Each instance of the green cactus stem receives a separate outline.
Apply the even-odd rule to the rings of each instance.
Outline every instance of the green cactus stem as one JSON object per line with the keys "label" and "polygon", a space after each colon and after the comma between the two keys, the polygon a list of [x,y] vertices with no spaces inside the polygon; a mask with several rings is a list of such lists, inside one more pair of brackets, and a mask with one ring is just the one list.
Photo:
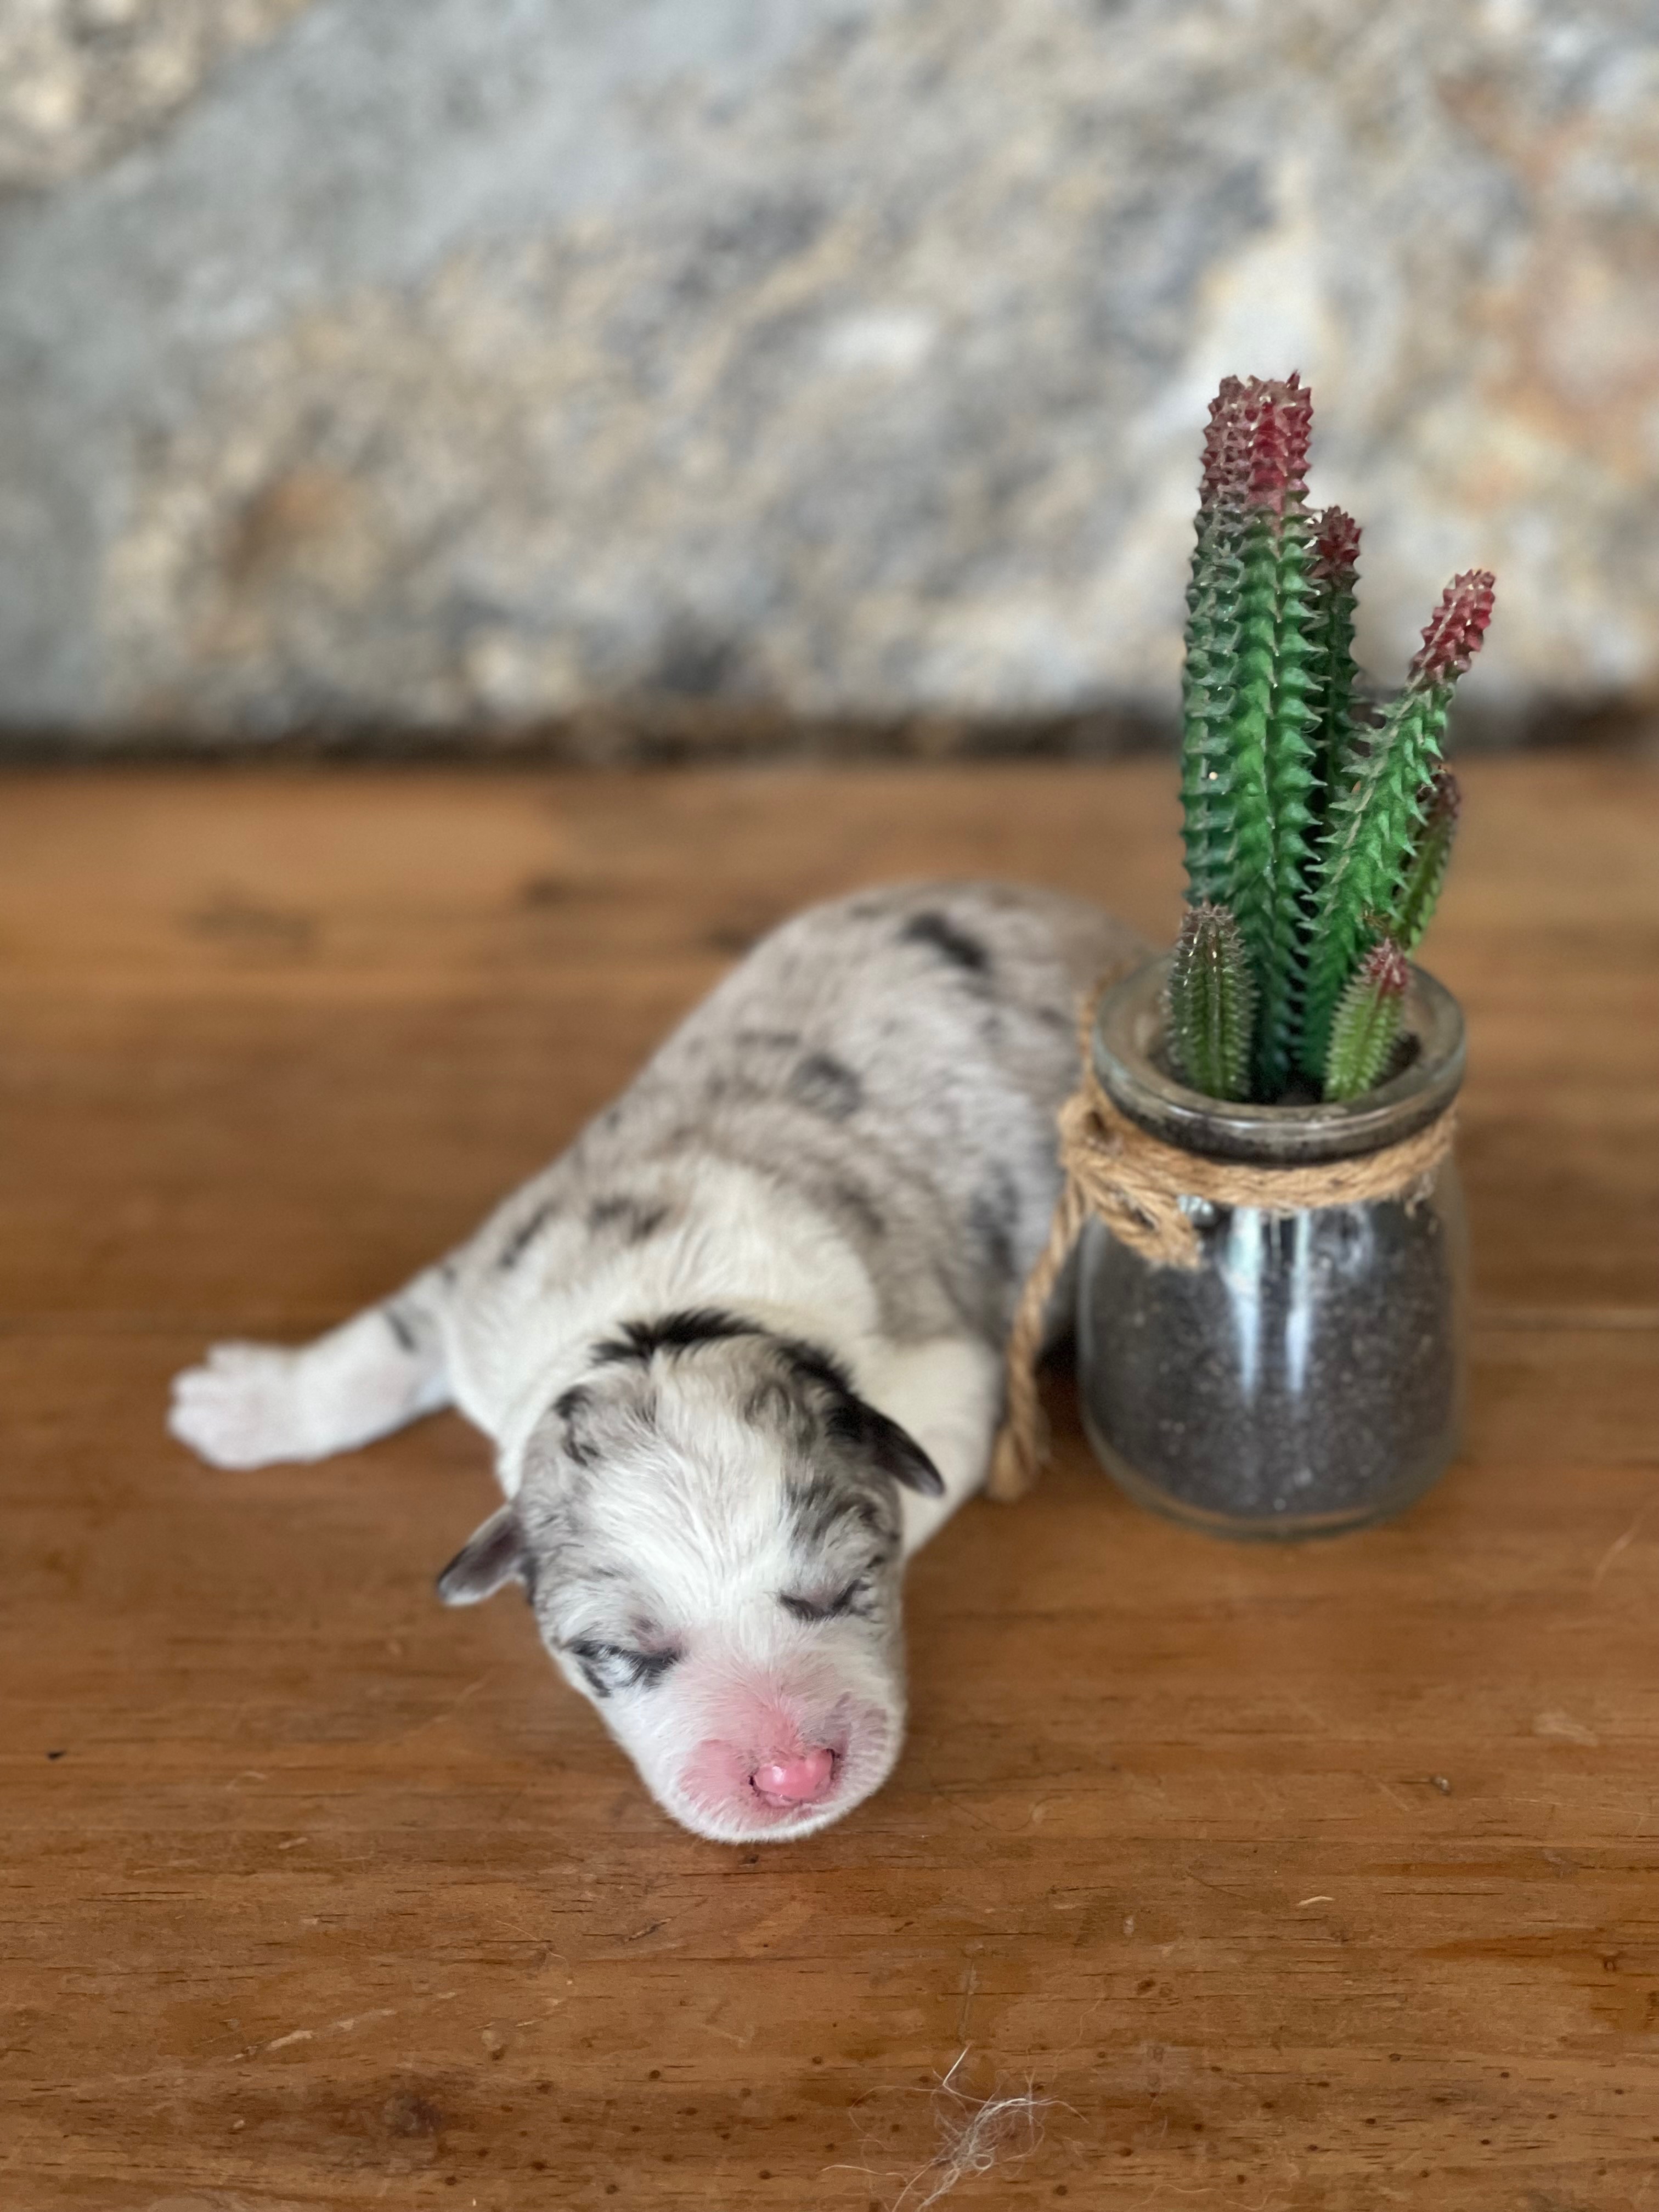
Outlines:
{"label": "green cactus stem", "polygon": [[1473,571],[1453,579],[1426,630],[1403,690],[1384,712],[1379,726],[1355,742],[1353,758],[1332,797],[1312,902],[1302,1050],[1303,1067],[1316,1079],[1324,1070],[1337,1005],[1370,935],[1375,913],[1389,913],[1425,823],[1424,792],[1431,788],[1455,684],[1478,650],[1492,611],[1493,580],[1488,572]]}
{"label": "green cactus stem", "polygon": [[1204,447],[1200,506],[1189,585],[1182,688],[1183,720],[1182,799],[1188,901],[1194,903],[1224,898],[1231,889],[1235,842],[1235,785],[1231,729],[1237,696],[1244,507],[1238,490],[1243,471],[1238,456],[1244,433],[1242,412],[1233,400],[1238,380],[1229,379],[1212,404]]}
{"label": "green cactus stem", "polygon": [[1173,958],[1167,993],[1168,1043],[1172,1066],[1184,1082],[1211,1097],[1227,1101],[1248,1098],[1256,988],[1236,917],[1224,906],[1205,901],[1188,910]]}
{"label": "green cactus stem", "polygon": [[1333,1024],[1323,1081],[1323,1096],[1328,1100],[1348,1100],[1361,1097],[1380,1080],[1393,1058],[1399,1040],[1410,972],[1403,951],[1389,938],[1381,939],[1370,949],[1342,994]]}
{"label": "green cactus stem", "polygon": [[1320,693],[1319,721],[1315,735],[1315,787],[1312,803],[1316,822],[1322,822],[1331,791],[1349,754],[1355,729],[1354,691],[1358,676],[1353,652],[1360,526],[1340,507],[1331,507],[1322,512],[1316,525],[1311,574],[1315,595],[1310,633],[1316,652]]}
{"label": "green cactus stem", "polygon": [[1294,375],[1285,380],[1226,380],[1213,406],[1206,440],[1189,613],[1183,794],[1190,900],[1226,903],[1238,923],[1259,987],[1254,1055],[1256,1081],[1267,1097],[1282,1089],[1291,1064],[1299,977],[1303,895],[1315,766],[1312,733],[1316,725],[1317,650],[1310,634],[1315,599],[1311,532],[1305,509],[1306,460],[1311,427],[1311,398]]}
{"label": "green cactus stem", "polygon": [[1407,864],[1394,908],[1389,933],[1408,954],[1419,944],[1437,905],[1448,866],[1461,809],[1461,792],[1452,771],[1443,766],[1435,772],[1426,793],[1419,795],[1423,823],[1415,848]]}

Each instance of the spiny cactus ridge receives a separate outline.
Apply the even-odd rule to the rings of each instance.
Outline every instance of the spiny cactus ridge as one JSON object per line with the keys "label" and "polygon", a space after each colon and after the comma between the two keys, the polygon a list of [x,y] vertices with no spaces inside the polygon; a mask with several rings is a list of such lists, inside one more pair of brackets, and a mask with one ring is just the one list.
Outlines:
{"label": "spiny cactus ridge", "polygon": [[1347,759],[1354,735],[1354,693],[1357,674],[1353,649],[1360,527],[1340,507],[1331,507],[1320,514],[1316,526],[1313,568],[1316,602],[1313,634],[1322,685],[1317,714],[1316,793],[1322,815],[1325,799]]}
{"label": "spiny cactus ridge", "polygon": [[1449,583],[1400,695],[1386,708],[1378,726],[1366,734],[1333,794],[1310,904],[1310,950],[1302,1034],[1302,1066],[1310,1077],[1322,1078],[1337,1001],[1374,934],[1378,914],[1392,921],[1409,861],[1426,824],[1425,793],[1431,789],[1455,684],[1479,646],[1492,614],[1494,580],[1486,572],[1468,572]]}
{"label": "spiny cactus ridge", "polygon": [[1205,901],[1188,909],[1174,957],[1170,1000],[1169,1051],[1176,1073],[1192,1086],[1221,1100],[1241,1100],[1248,1097],[1255,994],[1251,968],[1237,923],[1226,907]]}
{"label": "spiny cactus ridge", "polygon": [[1306,513],[1306,466],[1311,426],[1311,400],[1295,376],[1280,384],[1227,379],[1212,406],[1205,445],[1188,632],[1197,653],[1188,672],[1188,847],[1191,898],[1226,905],[1237,922],[1258,984],[1253,1056],[1255,1081],[1271,1091],[1282,1087],[1291,1066],[1302,956],[1299,933],[1316,769],[1317,660],[1313,535]]}
{"label": "spiny cactus ridge", "polygon": [[1435,771],[1426,792],[1419,795],[1422,825],[1416,844],[1403,876],[1394,917],[1394,933],[1401,948],[1409,954],[1419,942],[1432,915],[1445,877],[1461,810],[1461,792],[1452,771],[1443,765]]}
{"label": "spiny cactus ridge", "polygon": [[[1453,687],[1479,647],[1492,615],[1493,578],[1472,570],[1449,584],[1398,696],[1379,712],[1359,702],[1352,646],[1360,529],[1340,507],[1309,517],[1306,482],[1312,398],[1295,374],[1283,380],[1226,379],[1212,406],[1204,444],[1196,538],[1188,597],[1182,787],[1189,921],[1172,972],[1169,1010],[1171,1057],[1194,1086],[1225,1097],[1281,1098],[1298,1068],[1330,1096],[1337,1017],[1372,947],[1385,940],[1401,958],[1421,939],[1443,880],[1457,815],[1457,788],[1438,760]],[[1229,923],[1243,955],[1253,1009],[1243,1078],[1196,1041],[1217,1037],[1215,1006]],[[1242,1001],[1237,980],[1227,986],[1230,1007]]]}
{"label": "spiny cactus ridge", "polygon": [[1324,1081],[1324,1093],[1328,1099],[1353,1100],[1374,1087],[1387,1072],[1399,1042],[1410,971],[1403,950],[1391,938],[1382,937],[1370,948],[1343,994],[1333,1023]]}

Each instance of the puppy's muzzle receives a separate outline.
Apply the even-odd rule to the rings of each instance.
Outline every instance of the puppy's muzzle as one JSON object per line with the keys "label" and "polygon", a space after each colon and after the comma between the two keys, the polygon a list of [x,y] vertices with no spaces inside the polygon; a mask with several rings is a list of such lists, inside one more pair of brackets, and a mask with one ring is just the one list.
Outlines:
{"label": "puppy's muzzle", "polygon": [[777,1839],[807,1832],[848,1811],[878,1787],[890,1770],[900,1741],[897,1717],[871,1700],[845,1694],[827,1706],[785,1696],[757,1696],[721,1714],[720,1733],[699,1741],[678,1772],[673,1811],[699,1832],[723,1840]]}

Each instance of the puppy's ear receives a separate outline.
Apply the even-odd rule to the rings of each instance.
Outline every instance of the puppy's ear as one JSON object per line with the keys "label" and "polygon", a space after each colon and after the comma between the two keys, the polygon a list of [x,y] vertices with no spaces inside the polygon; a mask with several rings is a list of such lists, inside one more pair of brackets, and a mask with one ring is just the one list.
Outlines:
{"label": "puppy's ear", "polygon": [[487,1518],[437,1577],[436,1589],[441,1601],[447,1606],[467,1606],[484,1601],[512,1580],[530,1587],[531,1565],[520,1522],[512,1505],[507,1504]]}
{"label": "puppy's ear", "polygon": [[829,1433],[904,1486],[923,1495],[935,1497],[944,1495],[945,1483],[932,1459],[907,1431],[850,1390],[840,1392],[825,1423]]}

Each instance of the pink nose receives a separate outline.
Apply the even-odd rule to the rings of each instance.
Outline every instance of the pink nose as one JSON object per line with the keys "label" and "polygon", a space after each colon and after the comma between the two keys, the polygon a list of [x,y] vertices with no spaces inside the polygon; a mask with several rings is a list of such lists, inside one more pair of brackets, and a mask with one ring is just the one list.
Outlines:
{"label": "pink nose", "polygon": [[828,1747],[819,1747],[799,1756],[757,1767],[750,1778],[754,1788],[764,1797],[793,1804],[808,1804],[826,1796],[834,1776],[835,1757]]}

